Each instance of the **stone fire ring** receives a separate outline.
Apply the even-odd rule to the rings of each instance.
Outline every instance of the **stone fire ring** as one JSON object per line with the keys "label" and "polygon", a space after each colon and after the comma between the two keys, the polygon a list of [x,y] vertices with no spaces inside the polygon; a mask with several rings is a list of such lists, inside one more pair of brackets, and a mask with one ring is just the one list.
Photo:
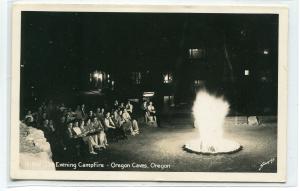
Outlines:
{"label": "stone fire ring", "polygon": [[185,144],[183,147],[184,150],[191,153],[201,154],[208,155],[227,154],[235,153],[241,150],[242,150],[243,147],[238,143],[237,142],[225,139],[223,139],[220,143],[218,148],[218,146],[214,147],[217,149],[213,150],[205,149],[200,148],[200,141],[199,139],[195,139]]}

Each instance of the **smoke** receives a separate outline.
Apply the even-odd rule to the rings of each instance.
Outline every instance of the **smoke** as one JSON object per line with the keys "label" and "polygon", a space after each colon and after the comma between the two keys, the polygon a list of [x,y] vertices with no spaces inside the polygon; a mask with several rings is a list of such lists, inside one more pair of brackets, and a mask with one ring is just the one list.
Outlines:
{"label": "smoke", "polygon": [[229,106],[228,102],[223,99],[223,97],[218,97],[211,95],[205,91],[201,91],[197,93],[197,95],[193,107],[194,124],[197,129],[199,134],[199,138],[201,139],[201,145],[208,147],[215,145],[219,145],[223,138],[223,126],[225,118],[229,110]]}

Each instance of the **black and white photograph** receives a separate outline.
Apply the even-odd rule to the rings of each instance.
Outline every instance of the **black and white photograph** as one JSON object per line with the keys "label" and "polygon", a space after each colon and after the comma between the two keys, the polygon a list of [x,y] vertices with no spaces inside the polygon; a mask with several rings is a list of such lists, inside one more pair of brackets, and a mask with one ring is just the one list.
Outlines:
{"label": "black and white photograph", "polygon": [[[180,173],[191,173],[191,180],[218,180],[214,173],[223,174],[221,181],[236,181],[232,174],[246,181],[248,175],[253,177],[248,180],[264,181],[263,176],[269,177],[268,181],[284,181],[285,163],[285,116],[285,93],[286,73],[281,71],[285,64],[285,43],[280,36],[280,27],[285,27],[280,10],[269,11],[231,12],[229,7],[227,12],[167,11],[163,7],[158,11],[112,10],[98,11],[81,10],[18,9],[17,26],[13,34],[18,37],[14,51],[18,52],[14,63],[13,82],[16,99],[12,107],[15,116],[12,125],[13,144],[12,149],[17,162],[13,169],[37,174],[30,176],[39,179],[39,172],[44,172],[51,179],[60,179],[59,173],[71,173],[63,179],[82,179],[75,177],[83,172],[85,176],[100,172],[101,176],[90,179],[106,180],[105,173],[114,173],[109,175],[109,180],[120,180],[117,175],[121,172],[135,173],[136,180],[165,180],[190,181]],[[142,179],[143,173],[148,173],[148,178]],[[14,175],[18,179],[27,177]]]}

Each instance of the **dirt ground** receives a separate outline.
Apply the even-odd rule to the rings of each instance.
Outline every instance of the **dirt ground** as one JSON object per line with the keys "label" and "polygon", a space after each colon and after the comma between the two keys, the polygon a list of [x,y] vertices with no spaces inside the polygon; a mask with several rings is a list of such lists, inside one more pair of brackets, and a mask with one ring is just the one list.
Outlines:
{"label": "dirt ground", "polygon": [[[141,124],[141,133],[136,136],[131,136],[126,140],[121,140],[110,144],[109,148],[106,150],[99,151],[97,155],[91,155],[87,154],[77,161],[85,164],[98,163],[105,166],[91,168],[79,167],[75,170],[87,170],[136,171],[165,171],[174,172],[178,171],[193,172],[276,172],[277,150],[277,124],[272,122],[254,126],[245,125],[236,125],[230,121],[224,124],[224,137],[235,141],[241,144],[243,148],[242,150],[231,154],[207,155],[191,153],[186,152],[182,147],[187,141],[197,137],[197,130],[188,123],[174,123],[164,122],[160,128],[147,127]],[[268,163],[261,167],[262,162]],[[68,170],[68,168],[58,168]]]}

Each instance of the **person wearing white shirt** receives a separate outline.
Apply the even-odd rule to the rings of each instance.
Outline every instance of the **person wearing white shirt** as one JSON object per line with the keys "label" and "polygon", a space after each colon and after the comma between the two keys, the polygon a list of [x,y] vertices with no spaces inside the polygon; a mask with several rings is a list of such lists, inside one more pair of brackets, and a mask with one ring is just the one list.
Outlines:
{"label": "person wearing white shirt", "polygon": [[147,107],[147,111],[149,115],[149,116],[153,118],[153,121],[156,121],[156,113],[155,108],[153,104],[154,103],[150,101],[148,106]]}
{"label": "person wearing white shirt", "polygon": [[105,126],[107,129],[115,129],[116,128],[115,125],[112,120],[110,116],[110,112],[108,112],[107,111],[106,116],[104,120]]}
{"label": "person wearing white shirt", "polygon": [[31,111],[29,110],[26,115],[24,119],[26,125],[30,125],[31,126],[33,124],[34,120],[34,118]]}
{"label": "person wearing white shirt", "polygon": [[131,115],[133,112],[133,106],[129,100],[128,101],[126,105],[126,109]]}
{"label": "person wearing white shirt", "polygon": [[116,127],[112,120],[110,116],[110,112],[107,112],[104,121],[105,130],[107,133],[108,138],[111,138],[112,140],[116,140],[116,138],[115,131]]}

